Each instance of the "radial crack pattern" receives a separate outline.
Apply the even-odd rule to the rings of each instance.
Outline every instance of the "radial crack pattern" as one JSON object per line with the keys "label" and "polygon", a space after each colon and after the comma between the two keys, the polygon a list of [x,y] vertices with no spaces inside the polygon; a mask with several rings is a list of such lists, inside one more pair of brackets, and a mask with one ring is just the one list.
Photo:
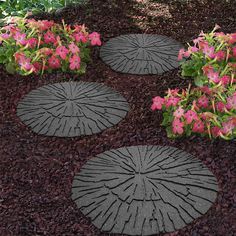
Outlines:
{"label": "radial crack pattern", "polygon": [[206,213],[216,198],[218,189],[217,183],[213,174],[198,160],[189,154],[176,148],[167,146],[131,146],[105,152],[88,161],[81,170],[79,174],[75,176],[73,183],[72,194],[72,198],[84,214],[92,219],[94,225],[104,231],[111,233],[122,233],[130,235],[150,235],[162,232],[170,232],[181,228]]}
{"label": "radial crack pattern", "polygon": [[177,60],[178,53],[182,45],[176,41],[172,39],[165,36],[148,34],[130,34],[116,37],[111,39],[101,48],[100,52],[100,56],[102,60],[114,70],[123,73],[138,74],[142,75],[147,74],[161,74],[176,68],[180,65]]}
{"label": "radial crack pattern", "polygon": [[32,91],[18,104],[17,111],[17,115],[21,118],[22,122],[31,127],[33,131],[39,134],[43,134],[48,136],[73,137],[83,135],[89,135],[100,132],[105,129],[111,127],[119,122],[124,117],[125,117],[129,109],[127,102],[121,95],[109,88],[101,84],[84,82],[66,82],[47,85]]}

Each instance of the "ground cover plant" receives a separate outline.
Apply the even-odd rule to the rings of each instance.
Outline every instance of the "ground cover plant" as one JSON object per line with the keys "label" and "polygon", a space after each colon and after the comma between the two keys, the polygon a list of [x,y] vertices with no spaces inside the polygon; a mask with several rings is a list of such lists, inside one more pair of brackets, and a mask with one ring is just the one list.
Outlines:
{"label": "ground cover plant", "polygon": [[184,135],[189,136],[193,134],[207,135],[211,138],[215,138],[220,137],[226,139],[232,139],[236,137],[236,47],[236,33],[226,34],[222,32],[215,32],[220,26],[216,26],[208,35],[202,31],[198,38],[193,40],[193,45],[189,45],[187,50],[181,49],[179,53],[179,60],[182,60],[181,65],[181,72],[182,76],[187,76],[192,77],[197,88],[189,86],[189,88],[180,90],[178,88],[168,90],[168,94],[162,99],[159,95],[153,99],[152,110],[164,110],[162,125],[167,127],[168,136],[173,138]]}
{"label": "ground cover plant", "polygon": [[[79,75],[64,73],[60,70],[55,73],[25,76],[9,74],[3,65],[0,65],[0,235],[12,236],[61,235],[106,236],[110,234],[101,231],[91,223],[91,220],[83,215],[71,198],[71,187],[74,176],[78,173],[87,161],[99,154],[109,150],[131,145],[158,145],[175,147],[193,155],[197,159],[203,162],[216,177],[219,186],[219,190],[216,201],[207,213],[187,226],[170,234],[161,234],[157,236],[236,236],[235,220],[236,210],[236,150],[235,139],[227,140],[220,138],[210,140],[207,136],[195,135],[173,139],[168,138],[164,127],[160,125],[163,119],[162,112],[153,112],[150,108],[152,104],[152,98],[158,95],[163,97],[168,88],[172,89],[179,88],[180,90],[188,88],[190,79],[183,79],[178,68],[159,76],[144,76],[120,74],[113,71],[100,60],[98,47],[93,47],[91,56],[93,60],[88,65],[86,73],[79,77],[81,81],[101,83],[117,91],[126,98],[130,106],[130,111],[126,118],[116,126],[98,134],[90,136],[69,138],[49,137],[35,134],[20,121],[16,114],[17,106],[24,96],[31,91],[44,85],[61,82],[65,79],[77,80]],[[196,38],[202,29],[209,33],[217,22],[223,32],[228,33],[236,32],[235,16],[236,12],[236,2],[224,0],[192,0],[184,1],[160,0],[156,1],[142,0],[90,0],[87,6],[70,7],[59,15],[54,15],[43,14],[33,18],[41,20],[53,20],[59,24],[63,18],[67,24],[85,24],[89,29],[101,33],[103,43],[112,38],[123,34],[142,33],[165,35],[179,41],[184,45]]]}
{"label": "ground cover plant", "polygon": [[33,19],[17,18],[12,18],[12,23],[5,26],[0,29],[1,34],[0,35],[0,63],[4,64],[8,72],[13,74],[18,73],[22,75],[28,75],[33,73],[42,75],[45,72],[51,72],[58,69],[62,70],[63,72],[70,71],[80,74],[85,73],[86,68],[86,64],[90,59],[90,50],[89,46],[101,45],[100,36],[97,32],[88,33],[84,25],[66,25],[62,19],[62,24],[57,24],[52,21],[42,20],[37,21]]}

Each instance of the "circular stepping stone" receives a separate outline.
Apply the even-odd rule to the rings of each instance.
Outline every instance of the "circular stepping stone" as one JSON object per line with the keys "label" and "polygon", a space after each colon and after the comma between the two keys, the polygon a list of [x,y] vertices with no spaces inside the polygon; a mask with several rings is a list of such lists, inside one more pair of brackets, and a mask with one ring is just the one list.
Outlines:
{"label": "circular stepping stone", "polygon": [[62,83],[50,84],[31,91],[18,105],[17,110],[17,114],[26,125],[30,126],[33,131],[39,134],[43,134],[49,136],[70,137],[95,134],[116,124],[125,117],[129,109],[127,102],[121,95],[109,88],[101,84],[84,82],[66,82]]}
{"label": "circular stepping stone", "polygon": [[142,75],[151,74],[159,74],[159,75],[163,73],[179,67],[179,64],[177,60],[179,50],[183,47],[181,44],[174,40],[165,36],[149,34],[131,34],[120,36],[110,39],[107,43],[103,45],[100,51],[100,56],[102,60],[114,70],[118,72],[134,74]]}
{"label": "circular stepping stone", "polygon": [[206,213],[216,199],[218,187],[214,176],[203,163],[189,154],[176,148],[167,146],[131,146],[105,152],[88,161],[82,168],[79,174],[75,176],[72,189],[72,198],[76,203],[79,208],[86,216],[90,217],[95,226],[104,231],[111,233],[134,235],[150,235],[162,232],[170,232],[181,228]]}

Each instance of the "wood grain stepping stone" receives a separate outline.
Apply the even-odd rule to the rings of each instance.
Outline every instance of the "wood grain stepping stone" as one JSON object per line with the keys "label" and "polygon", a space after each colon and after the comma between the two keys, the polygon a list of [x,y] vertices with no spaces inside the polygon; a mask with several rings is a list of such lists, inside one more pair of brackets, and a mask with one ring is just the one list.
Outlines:
{"label": "wood grain stepping stone", "polygon": [[93,224],[100,229],[109,233],[113,233],[133,235],[150,235],[162,232],[170,232],[181,228],[206,213],[216,199],[218,187],[216,179],[214,176],[203,163],[186,152],[173,147],[165,146],[130,146],[104,152],[89,160],[81,169],[80,173],[74,177],[72,192],[72,198],[83,213],[92,220]]}
{"label": "wood grain stepping stone", "polygon": [[27,95],[23,99],[18,105],[17,110],[17,114],[22,121],[24,123],[30,127],[34,132],[48,136],[69,137],[73,137],[83,135],[89,135],[97,133],[114,125],[121,121],[126,115],[129,109],[128,103],[120,94],[105,86],[99,83],[79,82],[65,82],[63,83],[50,84],[32,91]]}
{"label": "wood grain stepping stone", "polygon": [[114,70],[118,72],[134,74],[142,75],[151,74],[159,74],[159,75],[163,73],[179,67],[179,64],[177,60],[179,50],[183,47],[181,44],[174,40],[165,36],[150,34],[131,34],[127,35],[124,35],[113,38],[103,45],[100,51],[100,56],[102,60]]}

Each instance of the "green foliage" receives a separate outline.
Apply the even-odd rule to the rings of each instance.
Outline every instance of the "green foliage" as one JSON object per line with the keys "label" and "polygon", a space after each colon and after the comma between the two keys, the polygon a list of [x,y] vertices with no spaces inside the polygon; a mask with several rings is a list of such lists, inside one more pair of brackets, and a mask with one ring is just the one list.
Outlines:
{"label": "green foliage", "polygon": [[9,16],[24,16],[27,12],[31,12],[34,14],[41,12],[51,12],[57,9],[59,9],[67,6],[71,4],[82,4],[86,2],[86,0],[0,0],[0,18],[5,18]]}

